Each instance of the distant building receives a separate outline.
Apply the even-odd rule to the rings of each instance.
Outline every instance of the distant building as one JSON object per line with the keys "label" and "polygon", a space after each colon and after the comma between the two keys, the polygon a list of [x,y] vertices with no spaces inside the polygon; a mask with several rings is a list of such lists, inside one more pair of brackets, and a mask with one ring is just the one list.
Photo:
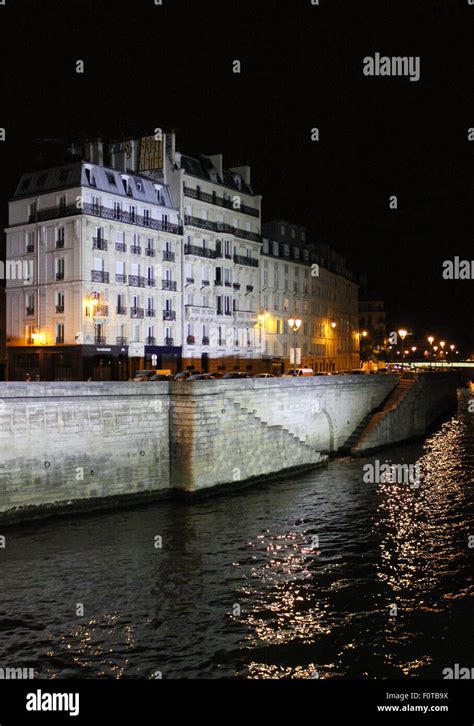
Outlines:
{"label": "distant building", "polygon": [[363,277],[359,295],[359,323],[361,331],[366,331],[369,335],[378,337],[384,339],[387,334],[386,317],[385,304],[376,291],[368,285],[366,279]]}
{"label": "distant building", "polygon": [[262,274],[261,283],[262,293],[263,325],[265,329],[265,353],[271,359],[274,370],[291,368],[290,355],[294,345],[294,336],[288,324],[289,318],[298,318],[303,322],[296,337],[297,355],[301,366],[311,368],[316,372],[329,372],[337,370],[347,370],[359,366],[358,303],[358,287],[353,276],[347,269],[344,258],[325,247],[308,243],[306,228],[284,220],[278,220],[263,224]]}

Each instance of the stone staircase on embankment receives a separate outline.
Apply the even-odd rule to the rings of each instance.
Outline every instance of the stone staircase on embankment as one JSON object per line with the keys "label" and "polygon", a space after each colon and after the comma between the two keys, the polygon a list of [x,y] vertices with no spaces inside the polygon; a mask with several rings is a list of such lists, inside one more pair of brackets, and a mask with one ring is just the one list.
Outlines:
{"label": "stone staircase on embankment", "polygon": [[412,390],[415,384],[415,380],[409,380],[401,379],[393,390],[381,405],[368,414],[360,423],[349,438],[342,448],[340,453],[352,454],[352,455],[366,452],[368,439],[372,437],[378,428],[383,424],[385,417],[396,411]]}
{"label": "stone staircase on embankment", "polygon": [[269,471],[275,470],[275,457],[281,459],[280,464],[282,469],[304,466],[317,465],[327,460],[327,456],[323,455],[293,433],[281,424],[271,424],[265,421],[254,412],[244,407],[238,402],[232,401],[234,409],[238,413],[247,415],[247,433],[253,437],[257,446],[258,441],[258,455],[264,468],[268,467]]}

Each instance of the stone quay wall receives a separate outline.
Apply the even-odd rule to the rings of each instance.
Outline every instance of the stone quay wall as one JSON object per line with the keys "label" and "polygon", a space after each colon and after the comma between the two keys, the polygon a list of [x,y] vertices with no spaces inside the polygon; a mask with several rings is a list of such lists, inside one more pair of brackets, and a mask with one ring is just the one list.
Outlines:
{"label": "stone quay wall", "polygon": [[[233,380],[190,383],[0,383],[0,521],[19,521],[44,516],[56,510],[74,511],[122,506],[128,502],[181,492],[191,494],[226,485],[236,485],[299,468],[317,466],[339,451],[364,419],[387,399],[399,381],[396,375],[353,376]],[[448,410],[455,398],[456,382],[453,376],[440,377],[438,373],[436,382],[420,377],[413,393],[380,436],[382,446],[422,434],[430,424]]]}

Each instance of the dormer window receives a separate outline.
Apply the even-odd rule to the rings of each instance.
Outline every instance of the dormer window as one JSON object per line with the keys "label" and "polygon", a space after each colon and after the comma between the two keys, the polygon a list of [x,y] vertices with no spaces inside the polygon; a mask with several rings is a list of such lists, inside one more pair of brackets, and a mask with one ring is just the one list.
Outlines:
{"label": "dormer window", "polygon": [[143,191],[143,185],[141,181],[136,180],[136,186],[138,191]]}
{"label": "dormer window", "polygon": [[86,165],[85,170],[86,177],[88,184],[92,187],[96,187],[96,182],[92,167]]}
{"label": "dormer window", "polygon": [[121,176],[124,189],[125,193],[130,196],[131,196],[131,192],[129,182],[129,177],[127,176]]}

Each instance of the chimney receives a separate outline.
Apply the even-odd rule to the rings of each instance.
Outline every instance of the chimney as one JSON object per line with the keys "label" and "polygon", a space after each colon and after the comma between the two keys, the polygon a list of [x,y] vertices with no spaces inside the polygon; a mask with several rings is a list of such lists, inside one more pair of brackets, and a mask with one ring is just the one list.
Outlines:
{"label": "chimney", "polygon": [[99,139],[85,143],[85,159],[89,162],[103,167],[103,142]]}

